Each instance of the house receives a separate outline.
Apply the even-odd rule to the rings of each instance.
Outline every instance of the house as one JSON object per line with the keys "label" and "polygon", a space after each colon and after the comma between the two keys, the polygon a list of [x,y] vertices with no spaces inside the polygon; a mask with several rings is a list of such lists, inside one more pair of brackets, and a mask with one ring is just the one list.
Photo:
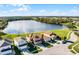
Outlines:
{"label": "house", "polygon": [[56,34],[52,32],[53,33],[49,32],[46,32],[45,31],[44,36],[45,41],[50,41],[52,39],[53,41],[56,37]]}
{"label": "house", "polygon": [[27,43],[25,39],[20,37],[18,37],[14,39],[14,42],[15,44],[18,48],[20,50],[23,52],[27,51],[28,50]]}
{"label": "house", "polygon": [[15,53],[13,49],[12,48],[12,41],[8,39],[3,39],[5,40],[1,39],[0,40],[0,54],[3,55],[14,55]]}
{"label": "house", "polygon": [[47,42],[51,40],[52,39],[54,39],[56,34],[55,33],[51,34],[50,32],[46,32],[42,34],[40,33],[33,33],[33,35],[29,37],[31,38],[30,41],[32,41],[33,39],[34,43],[35,44],[40,44],[45,41]]}
{"label": "house", "polygon": [[42,34],[36,33],[35,34],[34,32],[33,37],[34,44],[41,44],[42,42],[41,38]]}

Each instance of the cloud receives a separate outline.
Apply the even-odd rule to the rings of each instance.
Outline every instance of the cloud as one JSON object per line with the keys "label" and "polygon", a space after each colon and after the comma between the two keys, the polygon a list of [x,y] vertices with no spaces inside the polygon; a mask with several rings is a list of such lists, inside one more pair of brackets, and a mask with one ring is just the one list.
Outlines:
{"label": "cloud", "polygon": [[[23,15],[21,16],[26,15],[31,15],[35,16],[33,15],[40,16],[38,15],[43,16],[79,16],[79,12],[77,7],[73,7],[72,9],[64,10],[65,9],[61,10],[57,9],[56,10],[54,9],[50,11],[46,10],[47,9],[42,9],[34,12],[30,10],[33,10],[30,5],[22,4],[2,4],[4,5],[0,5],[0,12],[1,10],[0,15],[2,14],[3,15],[7,15],[5,16],[10,15]],[[4,7],[4,8],[3,9],[3,7]],[[10,9],[10,7],[11,7],[11,8]]]}
{"label": "cloud", "polygon": [[[12,16],[13,15],[13,16],[19,16],[20,15],[20,16],[22,15],[23,16],[23,15],[30,15],[30,10],[31,10],[31,7],[29,5],[26,5],[26,4],[5,4],[5,5],[3,4],[3,5],[1,5],[3,7],[0,9],[1,13],[0,13],[0,16]],[[5,8],[3,8],[4,6]],[[7,8],[7,9],[6,9]]]}
{"label": "cloud", "polygon": [[11,12],[27,12],[29,10],[26,6],[26,8],[22,7],[18,8],[15,9],[9,11]]}
{"label": "cloud", "polygon": [[47,10],[44,9],[40,10],[40,12],[47,12],[45,11]]}
{"label": "cloud", "polygon": [[21,8],[17,9],[17,11],[28,11],[28,9],[26,8]]}
{"label": "cloud", "polygon": [[20,7],[15,9],[9,10],[12,12],[26,12],[32,9],[30,7],[29,5],[15,5],[13,6],[17,6]]}
{"label": "cloud", "polygon": [[47,11],[42,14],[41,12],[40,15],[47,16],[79,16],[79,12],[78,9],[70,9],[72,10],[60,11],[62,10],[58,10],[48,11],[50,12]]}
{"label": "cloud", "polygon": [[69,11],[72,13],[76,13],[79,12],[77,9],[73,9]]}

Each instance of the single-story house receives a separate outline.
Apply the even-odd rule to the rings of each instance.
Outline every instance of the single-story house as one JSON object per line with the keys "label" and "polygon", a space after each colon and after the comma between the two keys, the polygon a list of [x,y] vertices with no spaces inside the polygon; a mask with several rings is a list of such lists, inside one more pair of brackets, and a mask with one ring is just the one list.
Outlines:
{"label": "single-story house", "polygon": [[12,48],[12,41],[11,41],[8,39],[3,39],[1,40],[0,38],[0,54],[3,55],[14,55],[15,53],[13,49]]}
{"label": "single-story house", "polygon": [[38,33],[33,33],[33,35],[29,37],[29,40],[32,41],[33,39],[35,45],[36,44],[41,44],[43,40],[44,41],[50,41],[52,39],[56,38],[56,34],[54,33],[50,34],[52,33],[50,32],[51,33],[47,32],[42,34]]}
{"label": "single-story house", "polygon": [[56,34],[52,32],[53,33],[49,32],[45,32],[44,34],[43,32],[45,41],[50,41],[52,38],[52,40],[56,38]]}
{"label": "single-story house", "polygon": [[41,34],[37,33],[34,33],[33,35],[33,39],[35,44],[39,44],[42,43],[41,38]]}
{"label": "single-story house", "polygon": [[15,44],[18,48],[19,49],[23,52],[27,51],[28,49],[26,40],[20,37],[18,37],[14,39],[14,42]]}

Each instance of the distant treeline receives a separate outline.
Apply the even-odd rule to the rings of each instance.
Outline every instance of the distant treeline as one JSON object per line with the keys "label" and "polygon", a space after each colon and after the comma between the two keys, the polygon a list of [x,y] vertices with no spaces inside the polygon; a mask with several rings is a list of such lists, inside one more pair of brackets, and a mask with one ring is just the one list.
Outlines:
{"label": "distant treeline", "polygon": [[52,24],[58,24],[70,22],[77,21],[79,21],[79,18],[75,18],[65,17],[66,18],[61,17],[57,17],[45,18],[35,17],[37,18],[33,18],[33,20],[35,20],[41,22]]}
{"label": "distant treeline", "polygon": [[9,21],[13,21],[22,20],[31,20],[32,18],[33,17],[29,17],[19,16],[15,16],[11,17],[5,17],[1,18],[1,19]]}
{"label": "distant treeline", "polygon": [[2,30],[7,27],[8,23],[8,21],[6,20],[0,20],[0,30]]}
{"label": "distant treeline", "polygon": [[68,16],[64,17],[66,16],[62,17],[64,16],[60,17],[58,15],[58,17],[46,16],[48,17],[44,16],[13,16],[11,17],[0,17],[0,29],[4,29],[8,24],[9,21],[13,21],[24,20],[32,20],[36,21],[41,22],[52,24],[60,24],[61,25],[63,23],[71,22],[75,21],[79,21],[79,17],[66,17]]}
{"label": "distant treeline", "polygon": [[[79,19],[79,17],[74,17],[62,16],[11,16],[7,17],[0,17],[0,20],[6,20],[10,21],[23,20],[33,20],[46,22],[48,21],[52,22],[50,21],[57,21],[64,22],[73,20],[77,19],[78,21]],[[75,18],[75,19],[74,19],[74,18]]]}

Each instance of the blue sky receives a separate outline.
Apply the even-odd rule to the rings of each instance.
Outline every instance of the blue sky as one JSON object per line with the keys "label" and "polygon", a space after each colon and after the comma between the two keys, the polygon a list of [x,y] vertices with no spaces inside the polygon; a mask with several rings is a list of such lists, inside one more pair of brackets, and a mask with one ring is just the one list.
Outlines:
{"label": "blue sky", "polygon": [[30,5],[24,4],[0,4],[0,16],[79,16],[79,4],[30,4],[32,5],[28,4]]}

